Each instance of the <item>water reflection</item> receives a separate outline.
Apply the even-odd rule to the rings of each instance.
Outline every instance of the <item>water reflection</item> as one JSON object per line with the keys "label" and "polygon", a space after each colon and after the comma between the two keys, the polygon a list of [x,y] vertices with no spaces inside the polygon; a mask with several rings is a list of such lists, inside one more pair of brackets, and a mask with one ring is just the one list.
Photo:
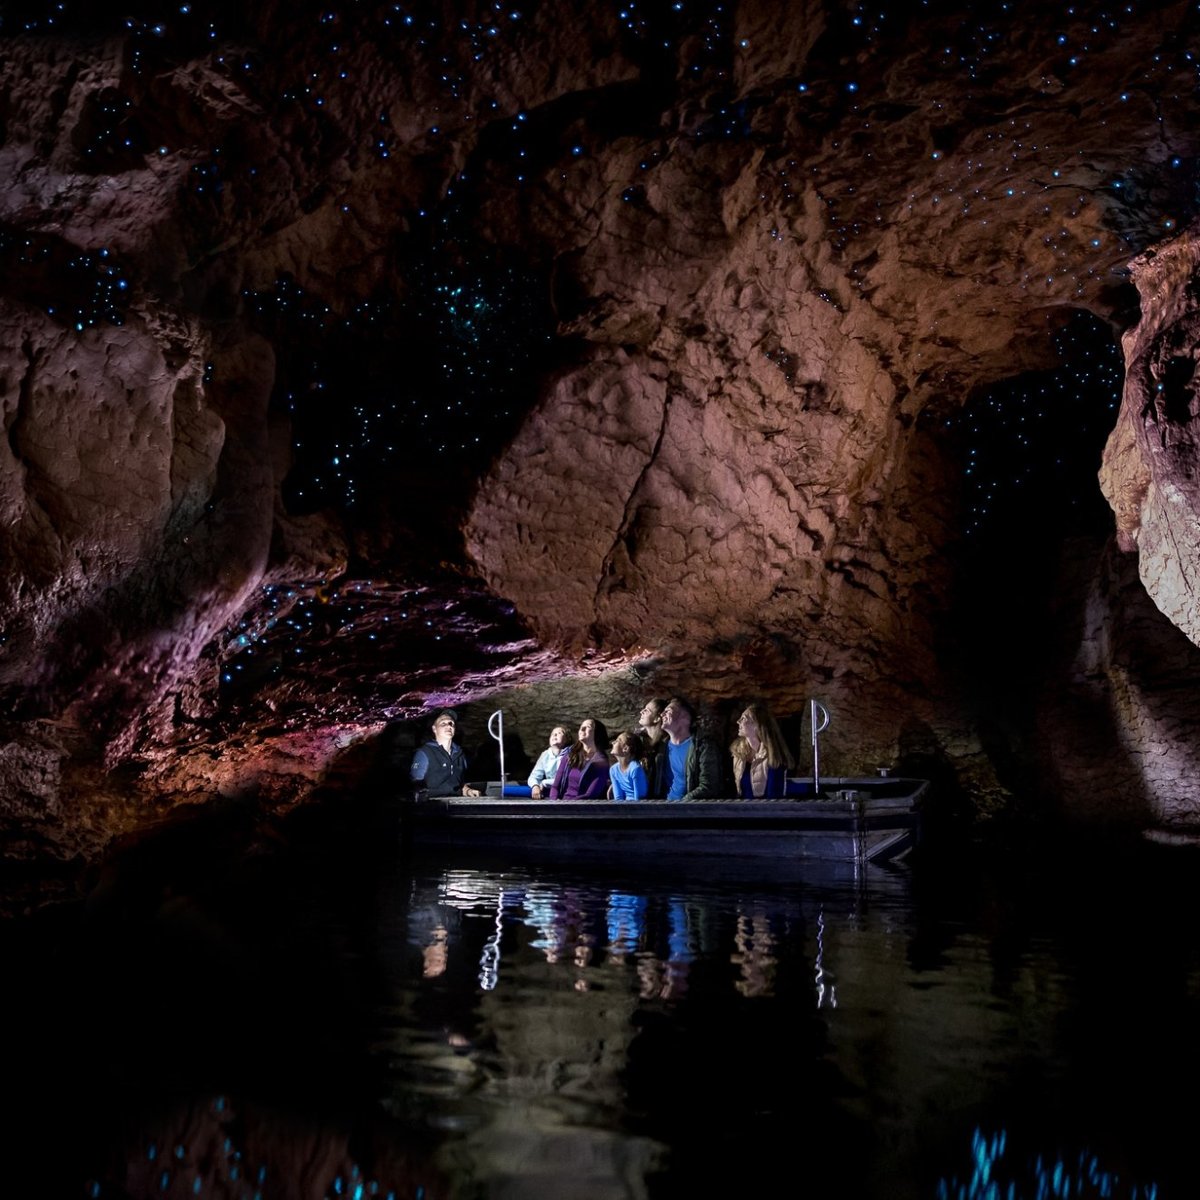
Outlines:
{"label": "water reflection", "polygon": [[[823,909],[827,901],[856,923],[869,896],[863,880],[822,888],[674,885],[667,882],[446,868],[410,879],[408,894],[393,899],[415,971],[400,970],[394,982],[405,1017],[389,1048],[397,1112],[418,1097],[428,1120],[450,1133],[444,1167],[457,1180],[489,1181],[481,1194],[633,1196],[707,1193],[715,1186],[763,1187],[788,1162],[797,1134],[838,1143],[852,1123],[827,1102],[839,1084],[817,1012],[837,1000],[829,960],[837,954]],[[812,1180],[843,1178],[844,1170],[833,1156],[805,1168]],[[761,1144],[749,1161],[735,1146],[748,1135]],[[887,906],[888,882],[882,879],[872,902]]]}
{"label": "water reflection", "polygon": [[735,952],[730,959],[739,969],[741,977],[735,985],[740,994],[749,997],[771,996],[776,962],[773,952],[775,940],[771,931],[769,916],[757,905],[752,912],[739,911],[735,939]]}
{"label": "water reflection", "polygon": [[141,1196],[387,1196],[453,1200],[640,1199],[755,1193],[922,1200],[1109,1196],[1123,1200],[1178,1200],[1194,1193],[1190,1148],[1198,1109],[1175,1085],[1200,1070],[1200,936],[1186,917],[1200,902],[1200,872],[1077,860],[1015,861],[984,870],[741,879],[732,870],[698,880],[687,864],[657,863],[652,875],[594,869],[470,869],[458,862],[362,864],[322,848],[306,860],[256,860],[253,869],[159,873],[40,929],[0,925],[2,959],[18,986],[0,990],[5,1046],[8,1155],[0,1195]]}
{"label": "water reflection", "polygon": [[[409,1010],[442,1050],[395,1043],[391,1062],[398,1094],[415,1091],[438,1102],[430,1118],[454,1133],[444,1165],[451,1177],[476,1181],[482,1195],[676,1196],[765,1189],[803,1164],[804,1188],[844,1196],[979,1200],[1077,1195],[1092,1177],[1063,1167],[1061,1106],[1080,1099],[1060,1034],[1077,1000],[1063,977],[1062,946],[1015,930],[992,912],[979,930],[939,918],[930,926],[914,903],[911,876],[901,871],[772,886],[613,878],[549,872],[524,874],[450,868],[415,878],[397,909],[408,913],[404,936],[421,963],[420,978],[396,981],[411,992]],[[990,1142],[990,1166],[963,1150],[981,1116],[1007,1114],[1033,1126],[1044,1164],[998,1188],[1003,1145]],[[1111,1195],[1158,1196],[1157,1185],[1144,1183]],[[1096,1186],[1116,1186],[1117,1172],[1093,1167]],[[1085,1128],[1092,1118],[1081,1109],[1072,1118]],[[439,1086],[421,1075],[436,1064]]]}
{"label": "water reflection", "polygon": [[823,911],[818,914],[817,920],[815,974],[816,996],[817,1008],[827,1006],[835,1009],[837,1005],[836,985],[828,977],[825,965],[825,923]]}
{"label": "water reflection", "polygon": [[[532,932],[525,945],[540,952],[548,965],[565,964],[572,968],[572,987],[586,992],[601,968],[633,963],[638,979],[637,994],[644,999],[679,999],[687,994],[689,972],[697,957],[721,956],[738,969],[737,992],[747,997],[771,997],[774,993],[777,936],[771,925],[778,919],[762,899],[724,896],[718,904],[731,906],[728,923],[719,921],[712,902],[673,893],[658,898],[622,889],[595,890],[449,870],[437,880],[427,880],[413,891],[410,936],[421,951],[423,977],[430,980],[446,973],[451,952],[477,954],[477,981],[483,992],[494,991],[500,983],[505,929],[520,925]],[[824,967],[824,917],[817,915],[817,989],[819,1006],[835,994]],[[490,925],[477,951],[469,932],[475,921]],[[510,936],[511,960],[520,959]]]}

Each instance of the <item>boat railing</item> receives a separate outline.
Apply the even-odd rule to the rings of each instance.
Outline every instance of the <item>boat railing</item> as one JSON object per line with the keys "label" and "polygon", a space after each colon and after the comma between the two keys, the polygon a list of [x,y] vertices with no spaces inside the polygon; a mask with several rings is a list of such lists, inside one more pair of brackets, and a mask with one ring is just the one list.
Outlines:
{"label": "boat railing", "polygon": [[504,795],[506,785],[505,754],[503,735],[503,712],[498,709],[489,718],[487,727],[489,734],[499,743],[500,795]]}
{"label": "boat railing", "polygon": [[822,703],[815,699],[810,699],[810,716],[814,795],[819,795],[821,790],[820,775],[820,759],[819,742],[820,734],[828,727],[830,718],[828,711]]}

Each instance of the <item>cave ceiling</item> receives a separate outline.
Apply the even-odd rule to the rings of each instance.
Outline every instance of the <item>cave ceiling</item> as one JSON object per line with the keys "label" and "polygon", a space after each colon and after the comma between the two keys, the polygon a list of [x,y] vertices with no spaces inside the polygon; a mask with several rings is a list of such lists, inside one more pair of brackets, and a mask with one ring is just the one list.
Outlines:
{"label": "cave ceiling", "polygon": [[[831,746],[847,770],[936,759],[987,803],[1012,791],[1003,763],[1069,740],[1082,748],[1055,781],[1091,805],[1166,821],[1192,812],[1189,701],[1200,628],[1190,594],[1200,563],[1191,386],[1192,227],[1200,200],[1200,20],[1192,4],[844,5],[831,3],[157,4],[26,3],[3,6],[0,67],[0,557],[0,779],[7,846],[75,853],[183,798],[253,790],[287,804],[378,762],[385,731],[438,703],[510,706],[536,747],[552,714],[629,720],[646,691],[682,690],[715,707],[763,694],[787,714],[820,695],[839,715]],[[1007,731],[993,713],[1016,705],[1027,726]]]}

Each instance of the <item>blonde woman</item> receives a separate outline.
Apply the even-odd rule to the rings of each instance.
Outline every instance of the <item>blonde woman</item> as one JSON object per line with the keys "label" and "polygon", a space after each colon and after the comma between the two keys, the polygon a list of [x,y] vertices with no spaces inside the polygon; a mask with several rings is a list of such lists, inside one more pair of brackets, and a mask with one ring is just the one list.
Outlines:
{"label": "blonde woman", "polygon": [[784,796],[787,771],[794,766],[794,762],[775,720],[765,702],[758,701],[749,703],[738,719],[738,736],[731,745],[734,780],[738,795],[743,798],[778,798]]}

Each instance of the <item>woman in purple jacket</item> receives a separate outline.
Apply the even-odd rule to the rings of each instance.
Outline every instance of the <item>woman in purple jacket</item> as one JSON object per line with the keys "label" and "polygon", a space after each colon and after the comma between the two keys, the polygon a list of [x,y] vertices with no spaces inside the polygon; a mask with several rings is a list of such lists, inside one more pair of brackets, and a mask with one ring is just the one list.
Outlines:
{"label": "woman in purple jacket", "polygon": [[568,753],[561,758],[550,792],[550,799],[605,798],[608,789],[610,760],[607,752],[610,744],[606,728],[601,721],[589,717],[580,724],[577,740]]}

